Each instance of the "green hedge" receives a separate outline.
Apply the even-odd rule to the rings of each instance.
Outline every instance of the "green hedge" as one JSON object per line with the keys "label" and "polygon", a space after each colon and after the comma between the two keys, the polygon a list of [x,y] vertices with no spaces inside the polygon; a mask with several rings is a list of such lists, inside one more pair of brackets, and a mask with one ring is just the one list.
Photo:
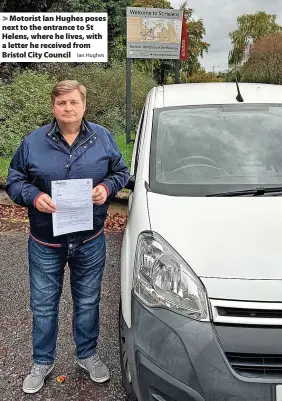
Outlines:
{"label": "green hedge", "polygon": [[[52,115],[50,104],[50,91],[57,81],[65,79],[76,79],[88,88],[86,116],[89,120],[105,126],[115,134],[120,135],[125,132],[126,120],[126,106],[125,102],[126,84],[125,64],[114,64],[110,69],[100,64],[75,65],[66,63],[51,63],[38,66],[37,71],[28,70],[16,74],[11,84],[0,83],[0,157],[8,158],[12,155],[25,135],[34,129],[51,121]],[[155,84],[152,78],[141,72],[132,66],[132,129],[136,129],[147,93]]]}
{"label": "green hedge", "polygon": [[55,82],[46,74],[37,74],[34,72],[25,72],[15,76],[13,83],[11,85],[2,83],[0,87],[0,121],[0,157],[8,157],[15,151],[23,137],[29,132],[50,120],[50,107],[49,94]]}

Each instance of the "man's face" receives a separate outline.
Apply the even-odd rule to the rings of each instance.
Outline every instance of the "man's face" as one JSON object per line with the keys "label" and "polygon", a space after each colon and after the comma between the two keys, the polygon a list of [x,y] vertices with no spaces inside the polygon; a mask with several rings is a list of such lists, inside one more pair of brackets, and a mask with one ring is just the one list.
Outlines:
{"label": "man's face", "polygon": [[86,105],[82,100],[81,95],[78,89],[77,89],[70,92],[57,96],[52,107],[53,112],[54,116],[59,123],[70,124],[76,123],[81,121],[83,117],[85,111]]}

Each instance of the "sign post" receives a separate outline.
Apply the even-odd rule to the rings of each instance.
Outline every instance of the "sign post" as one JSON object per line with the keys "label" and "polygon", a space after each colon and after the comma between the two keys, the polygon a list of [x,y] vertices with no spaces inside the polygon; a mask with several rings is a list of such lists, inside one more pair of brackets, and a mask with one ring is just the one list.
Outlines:
{"label": "sign post", "polygon": [[131,141],[131,103],[132,105],[131,98],[131,58],[127,58],[126,63],[126,142],[128,145]]}
{"label": "sign post", "polygon": [[182,40],[183,10],[164,9],[154,8],[127,7],[127,71],[126,75],[127,85],[127,96],[126,101],[127,116],[126,139],[128,144],[131,140],[131,59],[164,59],[177,60],[178,66],[178,73],[176,67],[176,74],[179,83],[179,69],[180,65],[179,61],[181,52]]}
{"label": "sign post", "polygon": [[178,59],[177,61],[176,59],[175,66],[175,84],[179,84],[180,78],[180,59]]}

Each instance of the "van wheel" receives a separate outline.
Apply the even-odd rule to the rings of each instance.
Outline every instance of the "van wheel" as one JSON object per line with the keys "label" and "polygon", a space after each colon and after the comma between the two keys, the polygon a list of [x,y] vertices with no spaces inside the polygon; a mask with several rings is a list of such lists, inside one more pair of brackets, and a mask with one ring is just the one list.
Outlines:
{"label": "van wheel", "polygon": [[126,341],[125,334],[125,322],[122,315],[121,305],[121,301],[120,303],[119,308],[119,333],[120,355],[120,362],[122,379],[122,383],[125,389],[128,399],[128,401],[137,401],[137,399],[133,389],[132,383],[132,379],[130,370],[128,362],[128,354]]}

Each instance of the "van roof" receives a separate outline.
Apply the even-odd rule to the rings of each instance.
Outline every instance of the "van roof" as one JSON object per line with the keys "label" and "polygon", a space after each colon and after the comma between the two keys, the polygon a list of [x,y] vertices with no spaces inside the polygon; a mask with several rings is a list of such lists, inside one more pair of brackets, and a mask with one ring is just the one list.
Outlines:
{"label": "van roof", "polygon": [[[157,87],[155,91],[155,95],[154,108],[158,108],[191,105],[199,105],[208,104],[212,105],[219,104],[239,104],[236,98],[238,94],[237,90],[236,83],[187,83],[185,84],[176,84]],[[245,103],[282,103],[282,85],[257,84],[253,83],[239,83],[240,91]]]}

